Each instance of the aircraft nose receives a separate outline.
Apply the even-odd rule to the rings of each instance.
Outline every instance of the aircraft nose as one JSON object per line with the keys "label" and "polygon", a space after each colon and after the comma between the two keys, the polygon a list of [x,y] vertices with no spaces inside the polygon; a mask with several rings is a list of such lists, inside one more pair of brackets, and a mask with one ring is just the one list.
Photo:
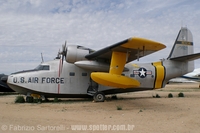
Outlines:
{"label": "aircraft nose", "polygon": [[4,75],[6,76],[1,77],[1,81],[5,83],[7,83],[8,77],[8,75]]}

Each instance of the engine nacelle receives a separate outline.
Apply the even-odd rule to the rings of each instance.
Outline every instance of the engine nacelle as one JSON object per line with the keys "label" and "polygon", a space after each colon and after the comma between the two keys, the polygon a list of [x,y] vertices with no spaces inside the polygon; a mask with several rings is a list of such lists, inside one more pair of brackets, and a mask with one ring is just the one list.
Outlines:
{"label": "engine nacelle", "polygon": [[85,57],[85,56],[94,50],[92,50],[88,48],[82,47],[84,46],[72,45],[68,45],[66,55],[66,61],[70,63],[75,63],[77,61],[87,60]]}

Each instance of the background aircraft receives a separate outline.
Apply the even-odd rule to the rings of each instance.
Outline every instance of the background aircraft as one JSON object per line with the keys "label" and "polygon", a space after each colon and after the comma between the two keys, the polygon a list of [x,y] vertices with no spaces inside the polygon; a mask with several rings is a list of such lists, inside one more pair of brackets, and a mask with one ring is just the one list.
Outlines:
{"label": "background aircraft", "polygon": [[198,82],[200,82],[200,68],[195,69],[193,72],[192,72],[182,76],[181,77],[186,79]]}
{"label": "background aircraft", "polygon": [[[1,80],[0,81],[0,92],[14,92],[5,82],[1,82],[5,80],[3,79]],[[6,77],[5,78],[9,75],[0,74],[0,80],[2,77]]]}
{"label": "background aircraft", "polygon": [[181,83],[194,82],[200,82],[200,68],[195,69],[193,72],[192,72],[184,75],[180,77],[175,78],[170,80],[169,82]]}
{"label": "background aircraft", "polygon": [[194,54],[194,47],[192,34],[190,30],[184,27],[183,26],[179,32],[168,58],[156,62],[144,63],[131,63],[131,61],[137,60],[140,58],[165,48],[166,46],[161,43],[142,38],[134,37],[127,39],[117,43],[96,51],[82,46],[74,45],[63,45],[63,49],[55,60],[41,63],[37,68],[31,70],[18,72],[9,75],[7,79],[7,84],[15,91],[25,95],[27,100],[31,99],[36,96],[39,97],[84,97],[93,96],[94,100],[100,102],[104,101],[105,95],[110,94],[150,90],[163,88],[170,79],[181,76],[194,70],[194,60],[200,58],[200,53]]}

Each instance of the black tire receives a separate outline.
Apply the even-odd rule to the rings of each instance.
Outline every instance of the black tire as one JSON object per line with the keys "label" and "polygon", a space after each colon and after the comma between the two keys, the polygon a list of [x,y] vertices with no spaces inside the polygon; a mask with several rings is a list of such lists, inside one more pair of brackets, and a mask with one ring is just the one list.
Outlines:
{"label": "black tire", "polygon": [[26,97],[26,102],[29,103],[33,103],[33,97],[29,96]]}
{"label": "black tire", "polygon": [[105,94],[102,92],[98,92],[94,94],[93,98],[95,102],[104,102],[105,98]]}

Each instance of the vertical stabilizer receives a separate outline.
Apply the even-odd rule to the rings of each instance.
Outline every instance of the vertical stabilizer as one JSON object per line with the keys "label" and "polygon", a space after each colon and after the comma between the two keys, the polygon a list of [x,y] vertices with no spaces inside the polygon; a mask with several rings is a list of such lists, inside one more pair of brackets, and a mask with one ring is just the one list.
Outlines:
{"label": "vertical stabilizer", "polygon": [[186,73],[193,71],[194,67],[194,61],[193,61],[196,57],[200,55],[194,55],[193,42],[193,37],[191,31],[185,27],[182,27],[176,39],[173,47],[168,58],[170,60],[175,60],[180,62],[184,62],[184,64],[181,69],[183,74]]}
{"label": "vertical stabilizer", "polygon": [[191,31],[185,27],[182,27],[175,41],[174,45],[168,58],[169,59],[175,58],[188,55],[193,54],[194,50],[193,52],[193,37]]}

